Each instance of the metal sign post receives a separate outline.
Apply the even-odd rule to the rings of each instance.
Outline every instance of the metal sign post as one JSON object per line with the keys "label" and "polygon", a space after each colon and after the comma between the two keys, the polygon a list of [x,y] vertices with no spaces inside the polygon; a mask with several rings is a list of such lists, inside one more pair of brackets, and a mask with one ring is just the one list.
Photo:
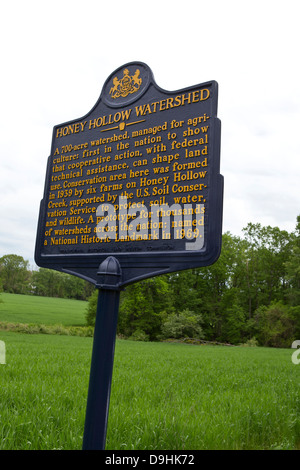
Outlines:
{"label": "metal sign post", "polygon": [[110,395],[114,357],[115,342],[117,326],[120,291],[121,270],[118,262],[114,257],[110,257],[101,264],[98,272],[99,282],[96,286],[99,289],[92,355],[89,386],[83,444],[83,450],[105,450],[105,445]]}

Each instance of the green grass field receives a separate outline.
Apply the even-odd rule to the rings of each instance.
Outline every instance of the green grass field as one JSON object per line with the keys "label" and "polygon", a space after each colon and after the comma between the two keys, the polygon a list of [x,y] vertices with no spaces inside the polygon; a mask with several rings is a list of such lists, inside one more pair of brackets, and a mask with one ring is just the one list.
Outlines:
{"label": "green grass field", "polygon": [[[236,449],[300,449],[300,417],[299,382],[300,366],[292,363],[290,349],[206,346],[160,343],[147,343],[117,340],[116,347],[106,449],[136,450],[140,449],[159,450]],[[0,330],[0,339],[6,344],[6,364],[0,364],[0,449],[80,449],[82,444],[92,345],[92,338],[35,334],[31,335]],[[29,303],[26,307],[29,322]],[[37,299],[32,296],[32,304]],[[63,302],[67,312],[67,303]]]}
{"label": "green grass field", "polygon": [[48,325],[59,324],[65,325],[80,326],[85,324],[85,311],[87,306],[87,302],[70,299],[65,299],[46,297],[2,293],[0,298],[3,302],[0,303],[0,321],[14,322],[19,323],[32,323]]}

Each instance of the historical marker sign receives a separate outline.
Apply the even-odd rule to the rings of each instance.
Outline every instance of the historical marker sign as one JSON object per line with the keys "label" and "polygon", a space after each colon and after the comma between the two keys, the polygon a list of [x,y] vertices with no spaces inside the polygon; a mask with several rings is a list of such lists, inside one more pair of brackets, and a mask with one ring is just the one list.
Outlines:
{"label": "historical marker sign", "polygon": [[217,260],[221,249],[223,178],[219,173],[220,159],[220,122],[217,116],[218,86],[214,81],[172,92],[163,90],[156,85],[149,67],[142,62],[133,62],[120,67],[106,80],[100,98],[92,110],[85,117],[54,127],[51,151],[48,161],[44,194],[41,204],[37,235],[35,257],[37,265],[77,275],[94,283],[99,290],[83,445],[83,449],[105,449],[106,434],[120,291],[123,286],[154,275],[211,264]]}
{"label": "historical marker sign", "polygon": [[157,87],[149,66],[139,61],[124,65],[111,74],[105,83],[100,97],[93,109],[84,117],[54,127],[51,151],[48,161],[44,195],[40,209],[35,258],[37,265],[75,274],[95,283],[99,265],[109,256],[115,257],[120,264],[122,272],[122,285],[157,274],[212,264],[218,259],[221,247],[223,178],[220,174],[220,122],[217,117],[218,85],[213,81],[172,92]]}

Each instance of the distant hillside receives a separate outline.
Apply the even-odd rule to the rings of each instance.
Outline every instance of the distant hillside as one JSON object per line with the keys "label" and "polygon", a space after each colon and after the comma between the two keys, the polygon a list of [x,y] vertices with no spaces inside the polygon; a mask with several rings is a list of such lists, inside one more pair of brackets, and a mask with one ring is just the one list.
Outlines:
{"label": "distant hillside", "polygon": [[2,293],[0,297],[0,321],[8,322],[31,323],[50,325],[58,324],[80,326],[85,325],[85,311],[87,307],[87,302],[78,300],[47,297],[24,295],[16,294]]}

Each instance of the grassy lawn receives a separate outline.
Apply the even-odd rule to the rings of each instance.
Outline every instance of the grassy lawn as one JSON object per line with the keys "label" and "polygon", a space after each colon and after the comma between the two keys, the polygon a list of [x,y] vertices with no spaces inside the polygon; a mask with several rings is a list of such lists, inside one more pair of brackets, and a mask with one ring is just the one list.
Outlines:
{"label": "grassy lawn", "polygon": [[[161,343],[146,343],[117,340],[116,347],[107,439],[107,449],[189,450],[204,449],[297,449],[300,443],[300,417],[299,382],[300,367],[291,362],[291,350],[260,348],[185,345]],[[46,335],[32,335],[0,331],[0,339],[6,344],[6,364],[0,364],[0,449],[80,449],[82,444],[92,345],[92,338]]]}
{"label": "grassy lawn", "polygon": [[1,391],[0,406],[0,449],[17,450],[31,449],[35,450],[60,449],[73,449],[80,448],[80,442],[82,438],[90,362],[89,353],[92,343],[92,339],[88,338],[48,335],[31,335],[0,331],[0,339],[6,343],[6,364],[0,365],[0,387]]}
{"label": "grassy lawn", "polygon": [[85,324],[85,311],[87,306],[87,302],[70,299],[66,299],[45,297],[2,293],[0,298],[3,302],[0,303],[0,321],[16,323],[32,323],[48,325],[59,324],[65,325],[80,326]]}

